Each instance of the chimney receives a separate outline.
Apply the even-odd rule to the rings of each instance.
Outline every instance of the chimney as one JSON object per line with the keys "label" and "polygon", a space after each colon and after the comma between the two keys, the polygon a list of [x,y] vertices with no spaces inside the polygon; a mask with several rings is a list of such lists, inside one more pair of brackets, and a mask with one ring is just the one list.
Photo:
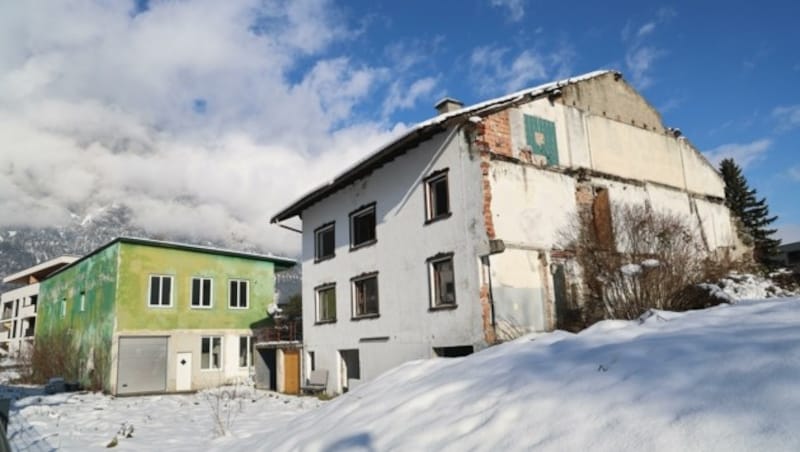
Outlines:
{"label": "chimney", "polygon": [[439,114],[443,114],[457,110],[463,108],[464,104],[460,101],[449,97],[445,97],[436,103],[434,107],[438,112]]}

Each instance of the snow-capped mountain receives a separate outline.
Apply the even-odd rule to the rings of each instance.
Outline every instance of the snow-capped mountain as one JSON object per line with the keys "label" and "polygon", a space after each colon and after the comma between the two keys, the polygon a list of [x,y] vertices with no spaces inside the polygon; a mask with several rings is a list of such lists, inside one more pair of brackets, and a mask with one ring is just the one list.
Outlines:
{"label": "snow-capped mountain", "polygon": [[[62,255],[82,256],[119,236],[131,236],[188,243],[206,246],[222,247],[251,252],[264,253],[269,252],[245,243],[229,243],[215,242],[194,237],[165,236],[151,233],[132,224],[130,209],[121,204],[114,203],[110,205],[88,210],[80,214],[72,213],[69,223],[55,227],[41,228],[18,227],[0,228],[0,278],[9,275],[31,266]],[[277,287],[280,294],[280,302],[285,302],[289,296],[299,292],[300,283],[299,268],[278,275]],[[10,289],[8,285],[0,285],[0,292]]]}

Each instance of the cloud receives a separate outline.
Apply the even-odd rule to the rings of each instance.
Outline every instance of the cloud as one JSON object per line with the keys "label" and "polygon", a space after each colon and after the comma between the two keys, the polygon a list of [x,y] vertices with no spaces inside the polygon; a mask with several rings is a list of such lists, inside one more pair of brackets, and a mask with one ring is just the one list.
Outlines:
{"label": "cloud", "polygon": [[470,55],[470,76],[480,94],[487,95],[505,93],[521,89],[530,86],[534,83],[552,78],[563,78],[571,75],[573,61],[575,54],[574,49],[564,44],[551,53],[541,53],[532,49],[526,49],[515,55],[506,47],[489,45],[475,48]]}
{"label": "cloud", "polygon": [[705,155],[714,166],[718,166],[721,161],[726,158],[733,158],[738,165],[743,168],[747,167],[752,163],[762,159],[770,147],[773,142],[769,139],[762,139],[747,143],[735,143],[725,144],[704,152]]}
{"label": "cloud", "polygon": [[654,83],[654,78],[650,75],[656,61],[666,55],[667,51],[651,43],[650,41],[658,26],[665,24],[677,15],[674,9],[662,6],[656,13],[654,19],[646,22],[633,32],[634,26],[630,20],[621,31],[622,41],[626,44],[625,59],[626,69],[630,75],[630,81],[640,89],[646,89]]}
{"label": "cloud", "polygon": [[[34,2],[5,2],[0,5],[0,207],[0,226],[54,226],[66,221],[72,212],[79,213],[118,202],[131,208],[134,224],[156,234],[190,235],[209,240],[226,241],[233,237],[275,252],[294,254],[299,250],[298,238],[266,224],[269,217],[291,200],[404,130],[404,124],[392,125],[381,120],[359,119],[356,110],[390,87],[389,67],[371,66],[333,52],[334,44],[354,38],[348,23],[326,0],[306,0],[149,2],[146,8],[134,8],[131,3],[82,0],[67,4],[56,2],[43,9]],[[425,82],[412,87],[418,98],[426,92]]]}
{"label": "cloud", "polygon": [[796,181],[800,182],[800,166],[795,166],[797,167],[789,168],[788,173],[789,177]]}
{"label": "cloud", "polygon": [[490,4],[494,7],[504,8],[507,9],[508,16],[508,20],[512,22],[517,22],[521,20],[524,16],[525,12],[525,0],[490,0]]}
{"label": "cloud", "polygon": [[777,126],[779,130],[788,130],[800,127],[800,104],[787,106],[780,106],[773,109],[772,114],[773,118],[777,121]]}
{"label": "cloud", "polygon": [[429,97],[438,84],[438,78],[434,77],[424,77],[413,82],[407,86],[398,81],[392,84],[382,107],[383,115],[387,116],[398,110],[413,108],[419,100],[424,97]]}

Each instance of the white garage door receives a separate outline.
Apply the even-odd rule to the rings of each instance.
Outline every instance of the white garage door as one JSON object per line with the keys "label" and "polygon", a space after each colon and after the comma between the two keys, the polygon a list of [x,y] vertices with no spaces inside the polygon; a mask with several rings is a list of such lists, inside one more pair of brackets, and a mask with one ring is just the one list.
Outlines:
{"label": "white garage door", "polygon": [[120,337],[119,342],[119,352],[117,386],[117,394],[160,392],[166,391],[167,365],[167,337]]}

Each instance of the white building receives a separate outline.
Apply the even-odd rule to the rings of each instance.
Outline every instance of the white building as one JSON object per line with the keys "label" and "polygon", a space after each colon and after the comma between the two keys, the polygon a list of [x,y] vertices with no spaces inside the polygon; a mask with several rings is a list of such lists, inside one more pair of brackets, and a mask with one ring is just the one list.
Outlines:
{"label": "white building", "polygon": [[436,356],[459,356],[500,340],[509,330],[544,331],[555,328],[558,300],[574,275],[571,262],[558,250],[559,235],[580,207],[603,200],[608,204],[647,202],[655,208],[682,214],[695,222],[709,251],[734,248],[737,240],[724,202],[724,183],[715,169],[678,131],[664,127],[659,114],[617,72],[600,71],[522,91],[468,107],[448,98],[436,104],[440,115],[417,126],[273,216],[273,223],[299,216],[302,220],[304,341],[306,369],[317,368],[329,370],[328,392],[340,392],[405,361]]}
{"label": "white building", "polygon": [[6,284],[20,285],[20,287],[10,290],[0,295],[0,306],[2,306],[2,317],[0,321],[0,355],[16,357],[25,349],[24,344],[30,344],[33,340],[35,329],[39,290],[39,281],[63,267],[75,261],[76,257],[62,256],[25,269],[4,278],[2,282]]}

